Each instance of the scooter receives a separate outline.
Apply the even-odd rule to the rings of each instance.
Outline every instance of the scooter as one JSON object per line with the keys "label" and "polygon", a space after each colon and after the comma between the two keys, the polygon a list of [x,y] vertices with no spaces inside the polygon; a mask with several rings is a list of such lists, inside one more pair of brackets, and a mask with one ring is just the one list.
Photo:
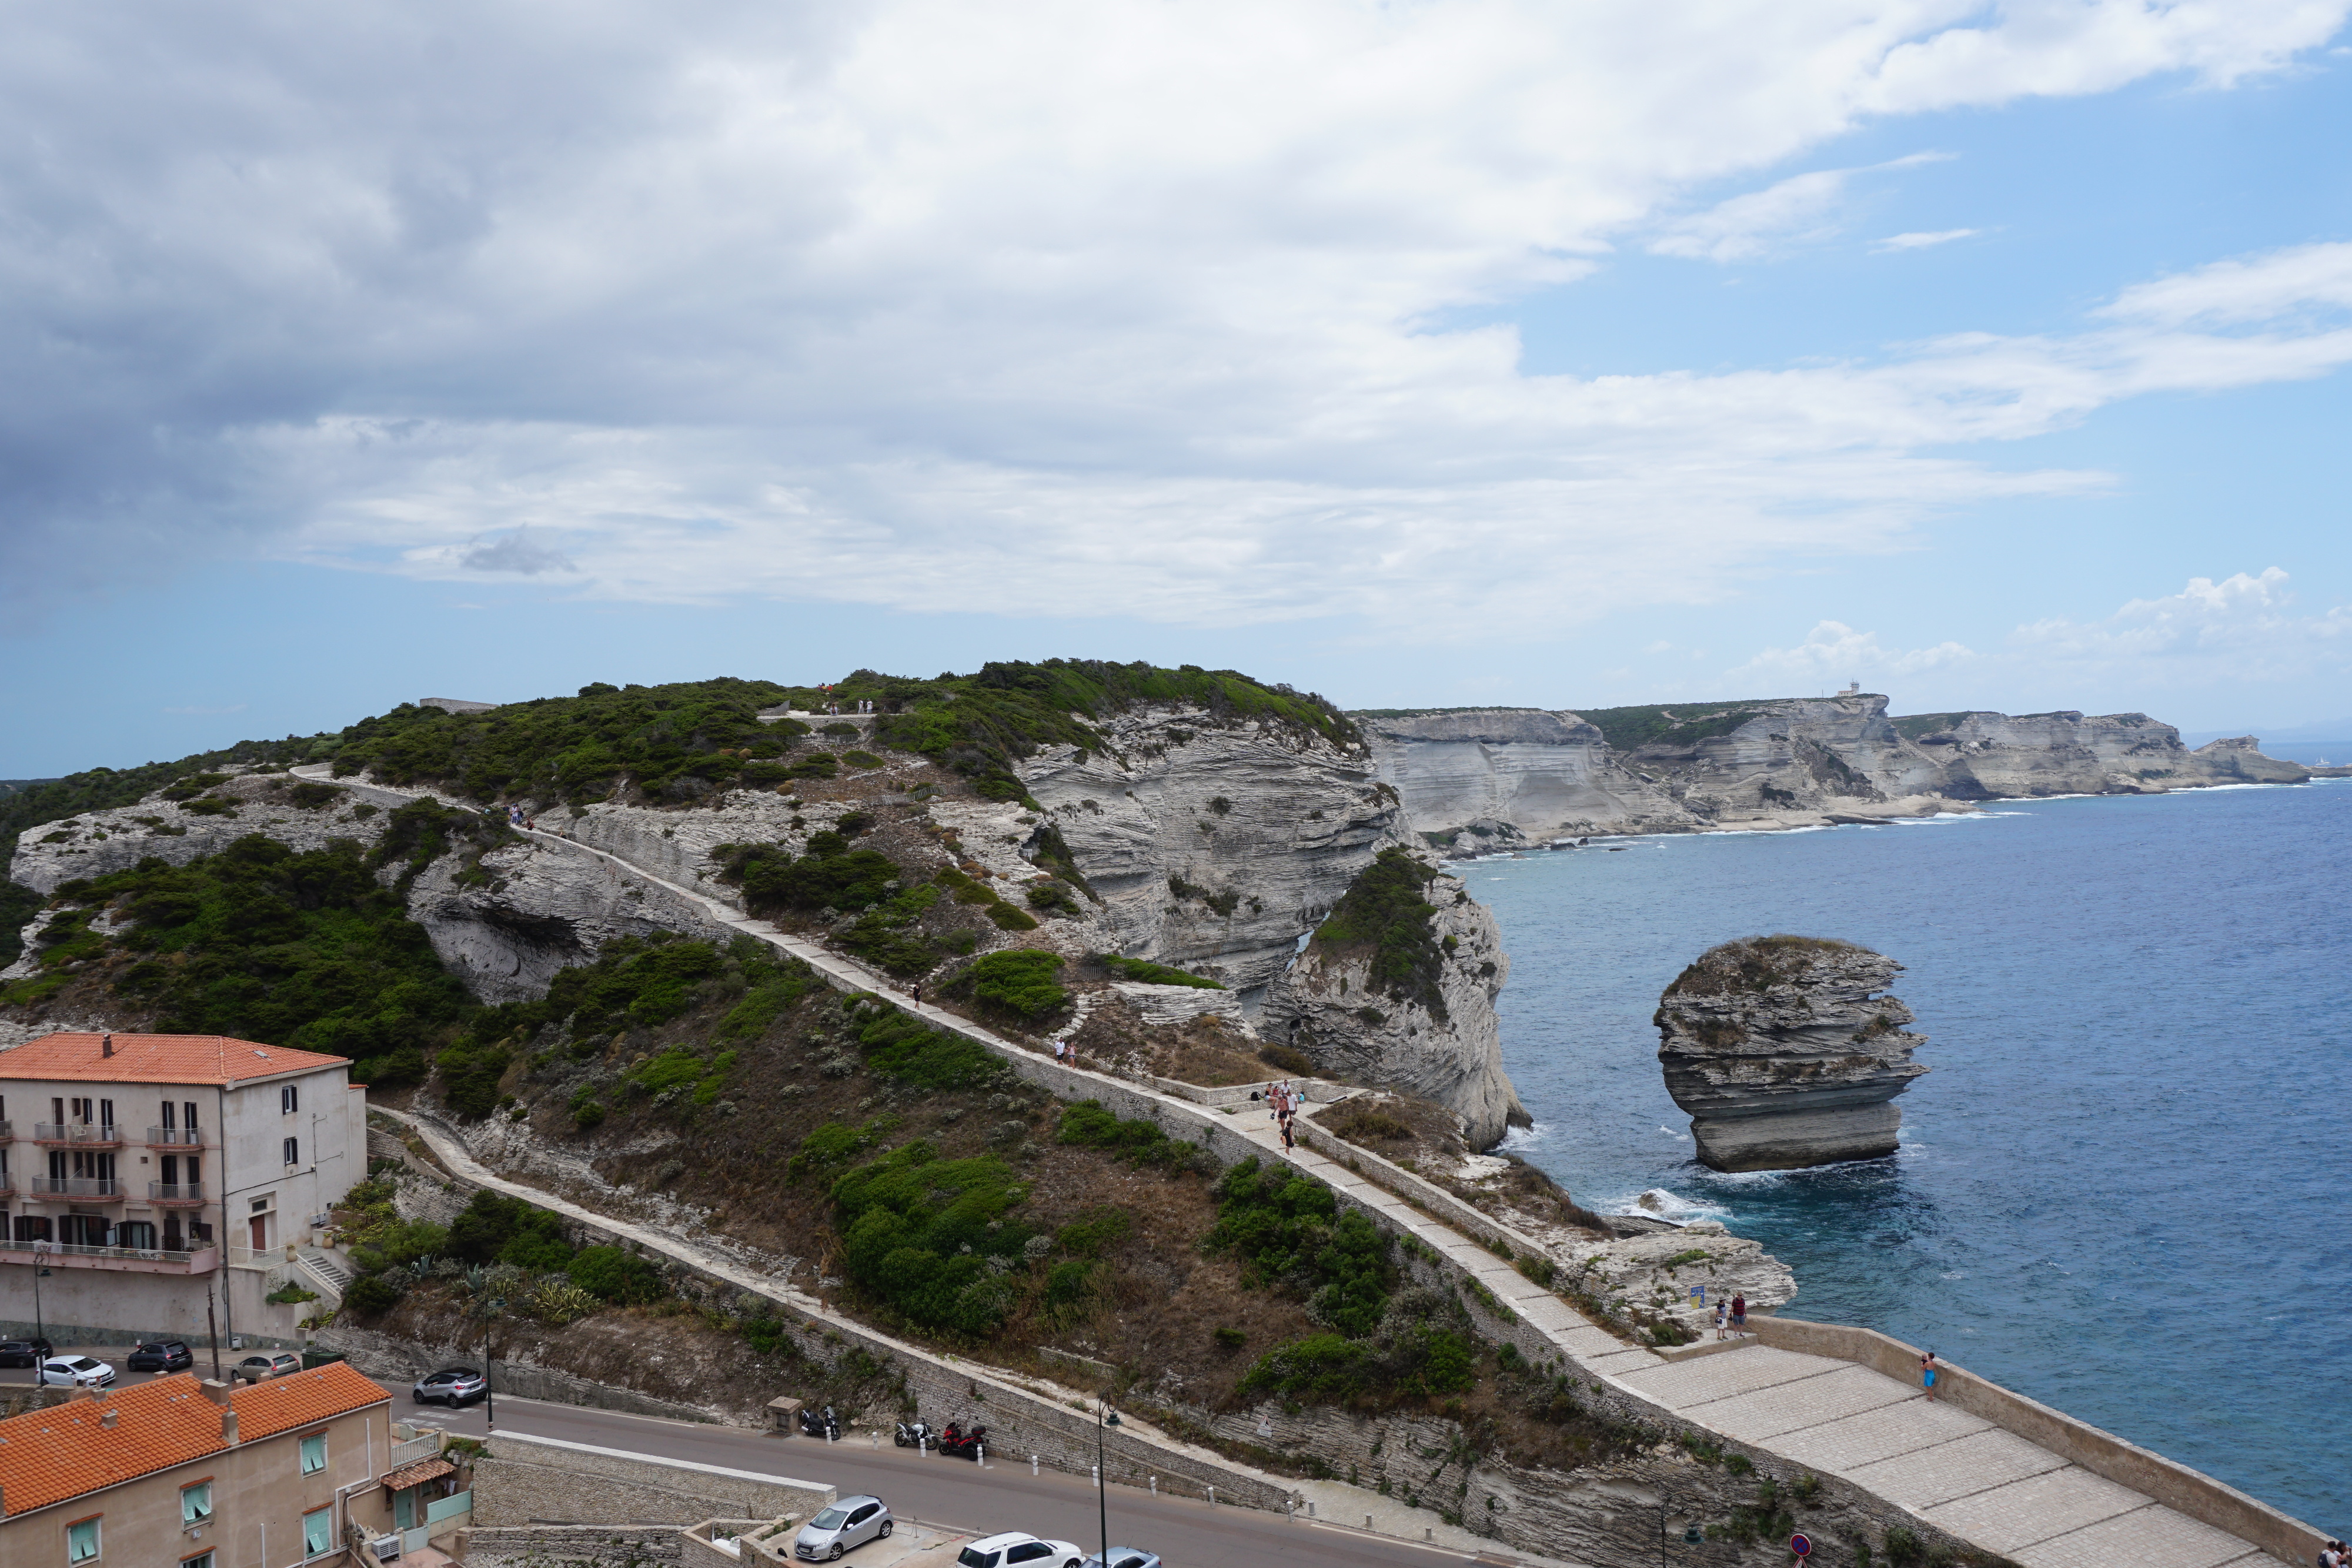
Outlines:
{"label": "scooter", "polygon": [[826,1406],[821,1413],[804,1407],[798,1413],[802,1433],[814,1437],[825,1437],[836,1441],[840,1438],[840,1426],[832,1406]]}
{"label": "scooter", "polygon": [[918,1419],[911,1422],[902,1421],[897,1423],[894,1442],[897,1447],[936,1447],[939,1439],[928,1423]]}
{"label": "scooter", "polygon": [[985,1425],[978,1425],[965,1431],[951,1423],[940,1437],[940,1450],[943,1456],[977,1459],[979,1449],[984,1441],[987,1430]]}

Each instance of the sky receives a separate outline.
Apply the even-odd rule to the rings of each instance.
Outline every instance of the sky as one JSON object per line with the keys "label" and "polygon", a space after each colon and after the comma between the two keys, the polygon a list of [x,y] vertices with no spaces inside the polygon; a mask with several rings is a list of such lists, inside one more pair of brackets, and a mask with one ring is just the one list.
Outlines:
{"label": "sky", "polygon": [[990,658],[1102,657],[1236,668],[1360,706],[1615,704],[1817,694],[1858,680],[1900,711],[2145,710],[2192,730],[2352,739],[2352,571],[2344,475],[2352,418],[2352,0],[2073,0],[1526,5],[1492,0],[755,5],[507,4],[162,8],[97,3],[16,14],[0,84],[0,778],[39,777],[341,725],[423,695],[509,701],[606,682],[970,670]]}

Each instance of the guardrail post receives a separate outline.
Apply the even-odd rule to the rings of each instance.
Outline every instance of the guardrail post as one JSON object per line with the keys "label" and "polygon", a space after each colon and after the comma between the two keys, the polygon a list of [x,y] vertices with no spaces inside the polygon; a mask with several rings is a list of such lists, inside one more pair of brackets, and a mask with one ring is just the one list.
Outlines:
{"label": "guardrail post", "polygon": [[1101,1485],[1101,1474],[1098,1467],[1090,1467],[1090,1474],[1092,1484],[1097,1490]]}
{"label": "guardrail post", "polygon": [[1152,1498],[1156,1500],[1157,1490],[1157,1477],[1154,1475],[1150,1478],[1150,1488]]}
{"label": "guardrail post", "polygon": [[1039,1470],[1039,1457],[1033,1453],[1032,1459],[1033,1477],[1038,1476]]}

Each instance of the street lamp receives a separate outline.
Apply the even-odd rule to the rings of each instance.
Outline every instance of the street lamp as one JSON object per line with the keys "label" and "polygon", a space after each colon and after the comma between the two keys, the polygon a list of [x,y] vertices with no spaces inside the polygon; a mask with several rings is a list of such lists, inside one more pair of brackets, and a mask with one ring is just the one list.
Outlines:
{"label": "street lamp", "polygon": [[35,1381],[37,1386],[46,1386],[45,1375],[45,1362],[49,1353],[40,1303],[40,1280],[50,1276],[51,1270],[37,1262],[33,1269],[33,1273],[37,1331],[35,1343],[37,1347],[34,1355]]}
{"label": "street lamp", "polygon": [[486,1433],[495,1430],[494,1349],[491,1337],[493,1322],[503,1312],[505,1304],[503,1297],[487,1297],[477,1295],[477,1309],[484,1321],[484,1347],[485,1415]]}
{"label": "street lamp", "polygon": [[[1666,1568],[1666,1519],[1669,1503],[1679,1509],[1685,1500],[1675,1494],[1662,1490],[1660,1507],[1659,1557],[1661,1568]],[[1683,1538],[1685,1544],[1704,1544],[1704,1534],[1695,1517],[1685,1515],[1688,1519]]]}
{"label": "street lamp", "polygon": [[1108,1478],[1104,1439],[1106,1427],[1116,1427],[1121,1424],[1118,1414],[1097,1399],[1097,1472],[1100,1529],[1101,1533],[1099,1568],[1108,1568],[1107,1511]]}

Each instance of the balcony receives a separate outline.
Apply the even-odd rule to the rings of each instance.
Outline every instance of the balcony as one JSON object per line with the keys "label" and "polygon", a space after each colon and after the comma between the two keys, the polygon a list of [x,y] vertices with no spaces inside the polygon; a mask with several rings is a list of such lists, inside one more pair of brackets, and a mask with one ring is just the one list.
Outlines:
{"label": "balcony", "polygon": [[121,1146],[121,1128],[112,1124],[35,1124],[33,1141],[38,1144],[85,1148],[112,1148]]}
{"label": "balcony", "polygon": [[93,1246],[0,1238],[0,1261],[14,1263],[37,1263],[112,1271],[197,1275],[211,1273],[219,1264],[218,1248],[206,1246],[191,1250]]}
{"label": "balcony", "polygon": [[194,1128],[150,1127],[145,1131],[144,1143],[151,1148],[173,1149],[203,1147],[203,1137],[200,1130]]}
{"label": "balcony", "polygon": [[13,1197],[16,1190],[15,1177],[7,1172],[0,1171],[0,1198]]}
{"label": "balcony", "polygon": [[151,1181],[148,1185],[150,1201],[162,1207],[200,1207],[206,1201],[204,1186],[199,1183],[174,1184]]}
{"label": "balcony", "polygon": [[13,1123],[6,1119],[0,1119],[0,1141],[7,1141],[13,1139]]}
{"label": "balcony", "polygon": [[31,1178],[30,1196],[119,1201],[124,1197],[121,1181],[111,1178],[79,1177],[61,1177],[37,1176]]}

